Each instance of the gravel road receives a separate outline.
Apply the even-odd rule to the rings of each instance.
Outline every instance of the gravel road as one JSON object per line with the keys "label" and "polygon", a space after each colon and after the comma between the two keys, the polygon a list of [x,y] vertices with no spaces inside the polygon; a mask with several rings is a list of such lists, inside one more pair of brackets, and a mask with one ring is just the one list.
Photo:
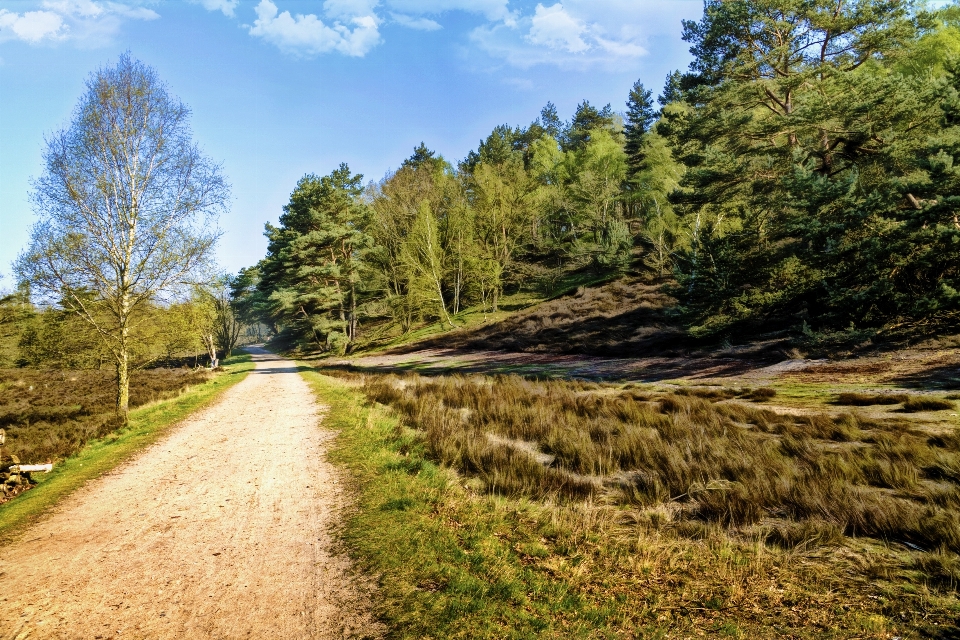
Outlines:
{"label": "gravel road", "polygon": [[378,636],[381,631],[371,618],[362,582],[353,576],[349,560],[334,548],[331,532],[346,501],[338,472],[324,457],[333,434],[318,426],[323,411],[292,363],[263,350],[251,349],[257,368],[213,405],[183,422],[170,435],[112,473],[77,492],[17,542],[0,550],[0,638],[333,638]]}

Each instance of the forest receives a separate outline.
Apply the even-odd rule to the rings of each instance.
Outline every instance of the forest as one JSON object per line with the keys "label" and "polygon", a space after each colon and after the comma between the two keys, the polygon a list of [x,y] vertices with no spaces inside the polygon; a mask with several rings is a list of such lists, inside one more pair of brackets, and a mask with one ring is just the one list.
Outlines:
{"label": "forest", "polygon": [[296,185],[277,225],[266,225],[267,256],[232,280],[233,301],[246,322],[260,321],[294,345],[340,353],[352,350],[363,327],[387,319],[404,333],[423,321],[457,326],[456,315],[468,307],[496,311],[503,295],[526,288],[548,293],[571,278],[602,279],[629,272],[659,279],[679,303],[670,311],[691,337],[729,339],[778,330],[800,339],[842,342],[878,336],[956,327],[960,226],[956,214],[960,103],[960,9],[918,10],[903,2],[842,4],[761,1],[745,3],[709,1],[702,20],[684,22],[683,36],[695,58],[687,71],[670,73],[658,96],[639,81],[629,90],[623,112],[583,100],[567,121],[550,102],[528,126],[498,125],[466,158],[454,163],[422,144],[384,179],[366,183],[344,163],[327,175],[306,174]]}
{"label": "forest", "polygon": [[[843,4],[760,1],[745,3],[709,2],[700,21],[684,21],[683,36],[695,58],[687,71],[670,73],[658,95],[638,81],[627,91],[624,111],[583,100],[567,121],[550,102],[528,126],[499,125],[461,161],[453,162],[422,144],[381,180],[367,182],[344,163],[326,175],[307,174],[297,183],[276,225],[266,224],[267,255],[258,263],[166,303],[156,300],[141,309],[133,361],[141,364],[188,355],[215,358],[235,344],[240,323],[279,337],[279,344],[341,354],[353,351],[365,328],[389,324],[395,334],[435,321],[451,329],[464,309],[497,312],[504,296],[525,289],[549,297],[573,283],[609,281],[627,273],[647,279],[677,301],[666,315],[692,339],[737,341],[777,331],[797,341],[828,345],[956,330],[960,223],[956,215],[960,134],[960,8],[920,9],[903,2]],[[55,300],[41,310],[31,303],[29,278],[21,278],[18,290],[2,299],[3,365],[100,366],[109,359],[95,332]]]}

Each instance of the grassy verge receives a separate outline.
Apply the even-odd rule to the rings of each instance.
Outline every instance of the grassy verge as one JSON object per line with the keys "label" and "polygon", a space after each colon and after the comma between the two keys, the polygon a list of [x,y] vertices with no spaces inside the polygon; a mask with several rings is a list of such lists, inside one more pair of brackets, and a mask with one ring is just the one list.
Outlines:
{"label": "grassy verge", "polygon": [[[531,467],[518,452],[480,450],[480,442],[461,442],[462,466],[477,465],[473,472],[438,465],[430,412],[456,403],[431,391],[424,406],[394,410],[367,400],[360,385],[310,371],[305,374],[323,402],[331,406],[326,424],[340,433],[333,459],[349,469],[357,484],[356,509],[346,524],[344,539],[364,570],[380,575],[379,613],[397,638],[504,638],[729,637],[863,638],[916,637],[959,632],[954,625],[960,610],[953,580],[958,556],[948,549],[914,554],[901,545],[876,538],[836,536],[826,543],[804,539],[798,544],[779,544],[770,531],[738,532],[716,518],[675,518],[667,507],[617,503],[599,492],[587,497],[565,496],[575,485],[534,492],[490,490],[510,487],[510,469]],[[483,398],[492,415],[503,413],[498,403]],[[479,406],[462,411],[465,419],[482,413]],[[589,400],[585,388],[571,397]]]}
{"label": "grassy verge", "polygon": [[513,549],[517,520],[530,517],[505,502],[471,499],[468,490],[458,485],[456,475],[428,461],[421,446],[399,426],[397,418],[381,406],[365,404],[362,393],[335,379],[308,370],[304,375],[330,410],[326,425],[340,433],[332,459],[350,468],[359,488],[358,509],[349,520],[344,536],[365,570],[382,575],[379,614],[389,625],[393,636],[406,638],[559,637],[582,637],[593,625],[597,611],[567,586],[523,565],[522,556]]}
{"label": "grassy verge", "polygon": [[191,413],[209,404],[223,391],[241,381],[254,366],[249,355],[241,355],[229,359],[224,365],[226,372],[205,383],[194,386],[175,398],[154,403],[132,410],[128,427],[87,444],[78,454],[63,461],[50,474],[34,474],[37,486],[0,506],[0,541],[7,541],[33,523],[44,513],[88,481],[101,476],[163,436],[170,427]]}

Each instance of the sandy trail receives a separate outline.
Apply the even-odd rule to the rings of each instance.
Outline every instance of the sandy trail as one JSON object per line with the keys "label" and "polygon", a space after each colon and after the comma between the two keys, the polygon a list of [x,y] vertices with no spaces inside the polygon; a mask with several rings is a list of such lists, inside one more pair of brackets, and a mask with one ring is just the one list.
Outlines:
{"label": "sandy trail", "polygon": [[0,638],[335,638],[379,635],[359,588],[350,573],[350,562],[332,548],[331,530],[345,501],[336,469],[323,459],[332,434],[317,427],[321,410],[293,364],[263,350],[253,350],[257,368],[244,381],[227,391],[217,404],[190,417],[170,435],[132,461],[73,495],[53,514],[0,553]]}

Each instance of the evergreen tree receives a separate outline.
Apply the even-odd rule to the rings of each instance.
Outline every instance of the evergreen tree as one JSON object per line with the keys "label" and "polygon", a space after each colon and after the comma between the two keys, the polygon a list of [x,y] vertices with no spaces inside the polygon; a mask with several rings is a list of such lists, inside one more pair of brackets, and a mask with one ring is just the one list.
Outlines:
{"label": "evergreen tree", "polygon": [[683,90],[681,84],[683,80],[683,75],[680,71],[676,70],[668,74],[665,81],[663,92],[657,99],[658,103],[663,107],[669,104],[681,101],[683,98]]}
{"label": "evergreen tree", "polygon": [[583,100],[579,105],[569,125],[564,131],[560,140],[562,148],[566,151],[579,149],[586,145],[590,138],[591,132],[595,130],[612,128],[614,124],[614,114],[609,103],[599,110],[591,105],[588,100]]}
{"label": "evergreen tree", "polygon": [[633,86],[630,92],[626,103],[627,107],[626,120],[624,128],[625,143],[624,148],[627,155],[628,168],[627,175],[632,177],[640,170],[644,157],[643,152],[645,136],[650,130],[657,117],[657,113],[653,106],[652,92],[644,88],[643,84],[638,80]]}
{"label": "evergreen tree", "polygon": [[429,171],[434,171],[440,169],[445,162],[436,156],[435,152],[427,148],[422,141],[419,146],[415,148],[413,154],[402,162],[401,167],[407,167],[415,170],[426,169]]}
{"label": "evergreen tree", "polygon": [[556,107],[553,103],[548,101],[540,113],[539,122],[540,126],[551,136],[558,141],[563,131],[564,125],[558,114]]}
{"label": "evergreen tree", "polygon": [[823,0],[799,3],[788,0],[708,0],[701,22],[684,22],[684,38],[693,44],[694,61],[681,83],[686,108],[667,111],[662,125],[687,168],[677,202],[687,221],[691,242],[680,269],[684,303],[700,332],[720,331],[739,321],[784,317],[836,326],[838,322],[882,324],[893,308],[870,316],[864,312],[871,304],[829,308],[829,291],[870,289],[870,271],[849,260],[859,252],[840,251],[858,237],[868,238],[880,229],[901,228],[901,221],[879,213],[869,202],[879,192],[895,203],[903,180],[913,171],[910,148],[937,131],[937,103],[928,80],[910,80],[887,69],[917,33],[905,3],[868,0],[841,5]]}
{"label": "evergreen tree", "polygon": [[300,180],[280,218],[280,228],[267,224],[268,255],[260,264],[261,279],[256,287],[270,303],[273,318],[301,338],[312,340],[323,349],[348,350],[357,337],[359,300],[364,293],[361,278],[365,254],[371,240],[366,231],[367,208],[360,199],[363,192],[361,175],[353,175],[346,164],[342,164],[327,176],[308,175]]}

